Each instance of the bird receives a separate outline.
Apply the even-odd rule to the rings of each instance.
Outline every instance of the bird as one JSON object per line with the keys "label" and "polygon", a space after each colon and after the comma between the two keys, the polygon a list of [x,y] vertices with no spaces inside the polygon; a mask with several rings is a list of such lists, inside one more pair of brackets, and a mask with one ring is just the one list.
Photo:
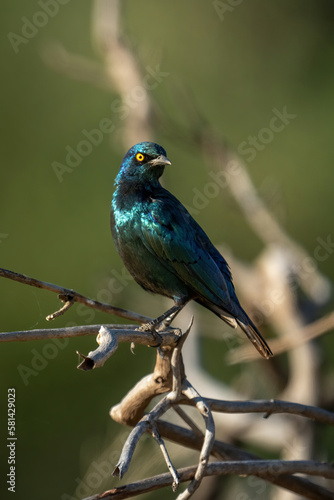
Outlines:
{"label": "bird", "polygon": [[267,359],[273,355],[271,350],[255,325],[241,306],[236,294],[229,265],[200,226],[178,199],[161,185],[159,180],[166,166],[171,166],[164,147],[152,142],[140,142],[129,149],[125,155],[115,180],[115,190],[112,198],[110,219],[112,236],[117,250],[126,267],[134,279],[144,290],[173,299],[174,305],[157,318],[143,325],[141,329],[151,331],[169,325],[188,302],[192,300],[207,308],[233,328],[240,327],[261,355]]}

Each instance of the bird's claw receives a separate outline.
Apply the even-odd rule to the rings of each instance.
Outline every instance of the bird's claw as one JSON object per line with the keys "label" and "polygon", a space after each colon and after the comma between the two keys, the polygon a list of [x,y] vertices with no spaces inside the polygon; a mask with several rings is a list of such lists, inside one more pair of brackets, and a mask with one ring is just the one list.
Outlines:
{"label": "bird's claw", "polygon": [[162,338],[159,334],[154,328],[152,331],[151,329],[151,333],[156,343],[155,345],[151,345],[151,347],[155,347],[159,348],[159,353],[160,351],[160,347],[162,343]]}
{"label": "bird's claw", "polygon": [[160,348],[163,339],[162,338],[159,334],[155,327],[157,323],[153,321],[152,322],[146,323],[137,328],[138,331],[150,332],[152,335],[156,343],[155,344],[150,346],[151,347],[156,347]]}

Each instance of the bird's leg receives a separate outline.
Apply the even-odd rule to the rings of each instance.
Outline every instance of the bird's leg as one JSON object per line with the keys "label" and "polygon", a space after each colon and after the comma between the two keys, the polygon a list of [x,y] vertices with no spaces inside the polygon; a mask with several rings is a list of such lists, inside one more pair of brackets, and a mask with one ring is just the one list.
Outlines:
{"label": "bird's leg", "polygon": [[156,326],[160,325],[165,328],[167,328],[176,316],[183,308],[185,305],[185,303],[181,304],[176,304],[164,313],[157,318],[153,320],[152,321],[142,325],[139,329],[139,330],[144,331],[149,331],[153,332],[154,331]]}
{"label": "bird's leg", "polygon": [[160,327],[158,328],[158,332],[160,330],[167,329],[170,325],[171,323],[183,308],[186,305],[184,304],[180,305],[176,305],[172,308],[169,311],[170,314],[162,321],[160,323]]}

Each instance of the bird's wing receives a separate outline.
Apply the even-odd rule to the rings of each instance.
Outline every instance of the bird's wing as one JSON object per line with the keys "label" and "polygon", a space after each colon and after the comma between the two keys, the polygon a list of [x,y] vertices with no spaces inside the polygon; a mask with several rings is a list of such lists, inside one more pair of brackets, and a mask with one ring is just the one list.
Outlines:
{"label": "bird's wing", "polygon": [[149,209],[142,217],[142,240],[149,251],[154,253],[160,261],[182,279],[195,293],[198,297],[224,308],[232,314],[237,313],[234,288],[231,279],[231,275],[227,263],[219,253],[201,228],[178,200],[168,193],[168,196],[154,200],[149,204]]}
{"label": "bird's wing", "polygon": [[196,300],[213,311],[231,326],[239,325],[261,354],[266,358],[272,357],[272,352],[256,327],[242,308],[239,302],[235,292],[230,271],[227,263],[201,228],[178,200],[169,193],[165,199],[152,200],[147,212],[143,214],[141,227],[142,235],[142,240],[147,249],[159,259],[162,265],[166,267],[184,281],[194,292]]}

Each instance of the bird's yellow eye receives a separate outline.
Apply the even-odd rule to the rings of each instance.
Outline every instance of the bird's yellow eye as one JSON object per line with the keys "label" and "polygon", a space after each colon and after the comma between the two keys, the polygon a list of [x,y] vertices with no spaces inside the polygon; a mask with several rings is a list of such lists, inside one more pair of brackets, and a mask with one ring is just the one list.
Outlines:
{"label": "bird's yellow eye", "polygon": [[142,162],[144,159],[144,155],[141,153],[137,153],[136,155],[136,159],[140,162]]}

